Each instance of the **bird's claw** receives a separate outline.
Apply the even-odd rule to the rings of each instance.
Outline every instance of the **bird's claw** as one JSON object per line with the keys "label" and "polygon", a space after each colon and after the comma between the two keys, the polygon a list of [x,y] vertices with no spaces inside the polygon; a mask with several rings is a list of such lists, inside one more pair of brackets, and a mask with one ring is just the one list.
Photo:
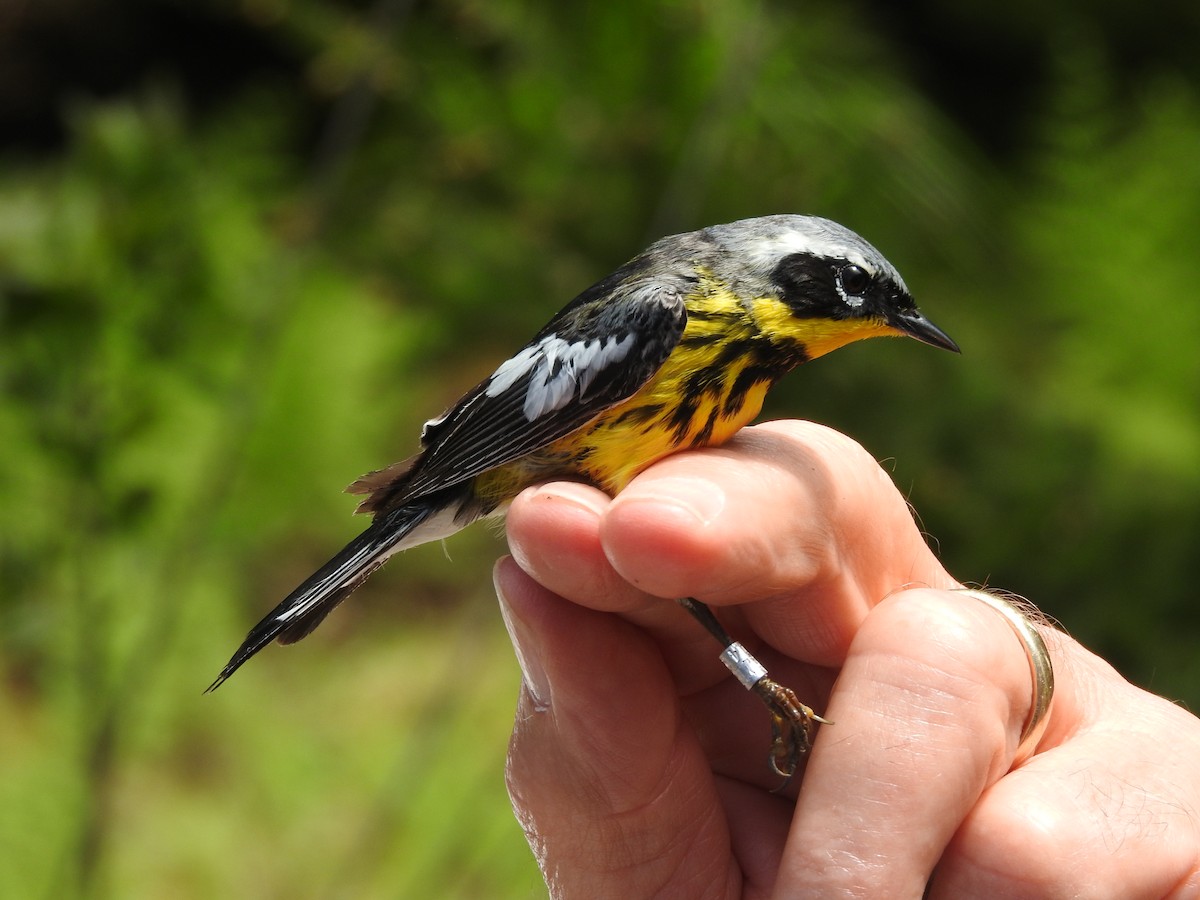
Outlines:
{"label": "bird's claw", "polygon": [[772,731],[772,745],[769,759],[772,770],[785,779],[779,790],[787,786],[799,766],[800,759],[810,750],[816,722],[828,722],[799,700],[792,690],[764,675],[753,687],[754,692],[762,699],[770,714]]}

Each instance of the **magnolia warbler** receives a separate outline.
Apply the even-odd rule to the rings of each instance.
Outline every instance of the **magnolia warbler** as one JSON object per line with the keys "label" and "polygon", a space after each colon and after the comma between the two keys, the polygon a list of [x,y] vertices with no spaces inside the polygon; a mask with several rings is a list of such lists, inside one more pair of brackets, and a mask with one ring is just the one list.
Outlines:
{"label": "magnolia warbler", "polygon": [[[372,524],[288,596],[251,631],[208,690],[216,688],[269,642],[293,643],[304,637],[391,555],[409,547],[448,536],[481,517],[501,515],[518,492],[537,483],[560,478],[583,479],[614,495],[645,467],[676,451],[725,442],[759,413],[768,388],[796,366],[859,339],[901,334],[955,352],[957,345],[918,310],[897,270],[865,240],[836,222],[809,216],[774,214],[664,238],[568,303],[526,346],[421,430],[421,451],[413,458],[363,476],[346,490],[366,496],[357,511],[374,515]],[[772,766],[789,777],[808,747],[814,715],[727,634],[709,608],[692,598],[678,601],[726,647],[721,660],[768,705],[773,728]]]}

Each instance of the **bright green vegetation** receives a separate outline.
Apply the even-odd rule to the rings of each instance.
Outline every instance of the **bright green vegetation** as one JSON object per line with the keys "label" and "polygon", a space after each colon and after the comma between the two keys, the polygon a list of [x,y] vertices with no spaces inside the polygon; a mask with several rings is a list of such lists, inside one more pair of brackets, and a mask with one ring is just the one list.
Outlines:
{"label": "bright green vegetation", "polygon": [[[490,566],[504,544],[484,527],[395,561],[298,648],[268,650],[213,696],[200,695],[249,626],[355,531],[342,485],[413,450],[420,425],[522,343],[564,301],[662,234],[769,212],[811,212],[837,218],[869,238],[900,268],[923,309],[963,346],[961,358],[906,342],[869,342],[799,370],[771,399],[770,414],[812,417],[851,433],[888,464],[953,573],[1027,594],[1139,684],[1194,706],[1200,703],[1200,612],[1193,576],[1200,528],[1200,95],[1197,72],[1115,58],[1105,41],[1122,23],[1032,8],[986,26],[1054,48],[1001,146],[968,123],[988,118],[985,92],[970,117],[936,102],[868,6],[718,2],[531,4],[508,0],[351,4],[322,0],[209,0],[188,13],[259,41],[277,55],[229,84],[213,45],[213,90],[203,101],[170,64],[170,48],[141,76],[100,100],[82,90],[57,95],[68,130],[54,146],[0,145],[0,879],[5,897],[538,897],[544,890],[503,791],[503,756],[519,679],[491,595]],[[121,22],[189,4],[142,0]]]}

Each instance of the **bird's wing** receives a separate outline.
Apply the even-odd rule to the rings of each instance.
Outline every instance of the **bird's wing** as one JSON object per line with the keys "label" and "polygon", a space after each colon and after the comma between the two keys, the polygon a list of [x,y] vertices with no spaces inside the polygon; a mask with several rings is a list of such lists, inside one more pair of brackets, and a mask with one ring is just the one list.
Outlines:
{"label": "bird's wing", "polygon": [[400,464],[390,478],[388,469],[364,477],[349,488],[353,492],[373,494],[359,508],[371,512],[410,501],[472,477],[542,447],[578,429],[599,414],[633,395],[660,367],[678,341],[686,324],[685,283],[636,277],[613,286],[602,281],[562,310],[523,350],[499,366],[494,373],[469,392],[446,414],[427,423],[422,433],[423,452],[409,464]]}

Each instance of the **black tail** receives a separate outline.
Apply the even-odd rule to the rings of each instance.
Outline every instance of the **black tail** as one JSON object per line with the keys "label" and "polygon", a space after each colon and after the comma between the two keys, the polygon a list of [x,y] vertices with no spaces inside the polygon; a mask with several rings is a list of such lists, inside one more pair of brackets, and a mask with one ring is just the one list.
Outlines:
{"label": "black tail", "polygon": [[366,580],[386,559],[390,551],[424,521],[435,509],[436,504],[422,503],[402,507],[379,517],[364,531],[296,589],[254,627],[205,693],[215,690],[249,659],[276,638],[283,644],[296,642],[311,633],[335,607]]}

